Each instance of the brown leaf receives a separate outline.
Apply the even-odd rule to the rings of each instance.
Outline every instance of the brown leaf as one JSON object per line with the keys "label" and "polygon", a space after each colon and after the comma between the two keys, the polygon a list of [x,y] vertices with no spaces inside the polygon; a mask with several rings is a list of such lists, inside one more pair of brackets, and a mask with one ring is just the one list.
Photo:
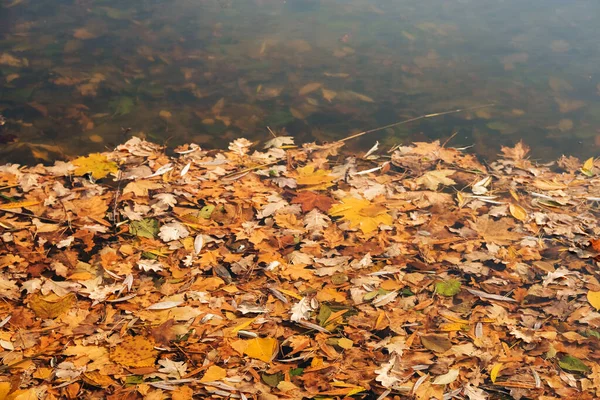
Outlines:
{"label": "brown leaf", "polygon": [[420,337],[422,345],[429,350],[439,353],[447,352],[452,346],[451,342],[446,335],[434,334],[430,334],[428,335],[424,335]]}
{"label": "brown leaf", "polygon": [[324,212],[326,212],[330,209],[334,202],[329,196],[324,195],[310,191],[304,191],[299,193],[296,197],[292,199],[291,204],[300,204],[303,212],[308,212],[316,208]]}

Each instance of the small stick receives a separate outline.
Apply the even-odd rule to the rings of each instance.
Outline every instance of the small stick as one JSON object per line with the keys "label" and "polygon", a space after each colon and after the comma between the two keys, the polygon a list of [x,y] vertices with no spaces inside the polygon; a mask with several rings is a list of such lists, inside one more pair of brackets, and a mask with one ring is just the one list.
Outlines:
{"label": "small stick", "polygon": [[339,142],[345,142],[352,139],[371,133],[383,130],[389,128],[401,125],[419,120],[424,119],[451,114],[483,108],[492,106],[496,105],[493,103],[488,104],[465,108],[423,115],[405,120],[380,127],[361,132],[347,137],[338,141]]}

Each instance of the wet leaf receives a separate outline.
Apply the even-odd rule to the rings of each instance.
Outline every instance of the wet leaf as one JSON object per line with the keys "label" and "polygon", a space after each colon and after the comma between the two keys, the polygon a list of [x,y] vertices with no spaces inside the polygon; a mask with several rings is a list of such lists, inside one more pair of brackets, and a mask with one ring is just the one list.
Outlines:
{"label": "wet leaf", "polygon": [[454,175],[455,171],[445,169],[447,170],[441,170],[429,171],[417,179],[416,182],[420,185],[424,186],[430,190],[436,191],[440,185],[453,185],[457,183],[447,176]]}
{"label": "wet leaf", "polygon": [[76,167],[74,174],[80,176],[90,173],[94,179],[100,179],[105,177],[112,173],[116,173],[118,171],[118,167],[116,163],[112,161],[109,161],[107,157],[99,153],[95,153],[85,157],[80,157],[72,161],[72,162]]}

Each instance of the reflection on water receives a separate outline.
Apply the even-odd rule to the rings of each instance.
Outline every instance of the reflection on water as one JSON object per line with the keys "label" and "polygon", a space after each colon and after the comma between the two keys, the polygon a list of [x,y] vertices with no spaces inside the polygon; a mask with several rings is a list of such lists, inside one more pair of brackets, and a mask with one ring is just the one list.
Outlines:
{"label": "reflection on water", "polygon": [[0,128],[0,161],[46,160],[111,147],[133,133],[173,145],[193,141],[205,147],[215,147],[239,136],[257,140],[269,138],[266,126],[304,140],[330,141],[363,130],[428,113],[492,103],[496,106],[411,123],[361,138],[355,145],[369,148],[376,139],[388,146],[410,140],[443,139],[458,131],[451,144],[472,146],[486,158],[497,154],[500,144],[511,144],[522,138],[533,147],[535,157],[550,158],[569,152],[583,157],[596,154],[600,145],[600,54],[596,31],[600,3],[590,1],[520,0],[257,0],[143,0],[132,2],[112,0],[0,0],[0,112],[7,120]]}

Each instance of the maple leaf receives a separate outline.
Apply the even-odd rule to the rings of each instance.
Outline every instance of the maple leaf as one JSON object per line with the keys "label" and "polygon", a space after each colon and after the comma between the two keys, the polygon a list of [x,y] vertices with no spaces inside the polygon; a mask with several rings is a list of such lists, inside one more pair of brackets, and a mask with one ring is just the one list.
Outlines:
{"label": "maple leaf", "polygon": [[280,148],[286,146],[294,146],[294,138],[290,136],[280,136],[272,139],[266,142],[264,148],[267,149],[273,147]]}
{"label": "maple leaf", "polygon": [[108,160],[106,156],[99,153],[93,153],[86,157],[80,157],[72,161],[72,164],[76,166],[74,173],[75,175],[80,176],[90,173],[94,179],[100,179],[105,177],[111,173],[115,173],[118,171],[118,167],[116,163]]}
{"label": "maple leaf", "polygon": [[445,169],[443,170],[428,171],[420,177],[416,179],[417,184],[427,187],[429,190],[436,191],[440,185],[452,185],[457,183],[448,177],[456,172],[452,170]]}
{"label": "maple leaf", "polygon": [[298,185],[307,186],[302,190],[323,190],[333,185],[332,179],[333,181],[334,177],[330,175],[331,171],[322,169],[316,170],[314,165],[307,165],[304,167],[298,168],[297,171],[299,175],[296,181]]}
{"label": "maple leaf", "polygon": [[375,231],[381,224],[390,225],[393,223],[393,218],[387,213],[387,209],[382,206],[374,204],[366,200],[353,197],[341,198],[341,204],[335,205],[328,211],[329,215],[336,217],[340,217],[350,223],[351,228],[360,228],[362,232],[366,234]]}
{"label": "maple leaf", "polygon": [[500,245],[509,245],[523,236],[517,232],[508,230],[514,227],[514,222],[508,218],[503,218],[497,221],[487,215],[479,216],[474,222],[471,222],[472,228],[481,235],[486,242],[494,243]]}
{"label": "maple leaf", "polygon": [[320,194],[310,191],[303,191],[293,198],[291,202],[293,204],[300,204],[303,212],[307,212],[317,208],[322,211],[327,212],[331,207],[334,202],[329,196],[324,195]]}
{"label": "maple leaf", "polygon": [[514,148],[505,147],[503,146],[500,150],[504,153],[505,157],[518,161],[524,159],[524,158],[530,150],[528,146],[521,141],[516,144]]}

